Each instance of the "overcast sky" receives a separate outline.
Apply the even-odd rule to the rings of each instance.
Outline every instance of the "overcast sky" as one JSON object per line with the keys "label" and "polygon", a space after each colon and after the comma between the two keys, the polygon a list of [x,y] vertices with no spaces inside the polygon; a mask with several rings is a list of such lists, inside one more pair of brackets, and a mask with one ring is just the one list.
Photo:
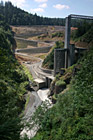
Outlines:
{"label": "overcast sky", "polygon": [[5,1],[10,1],[15,5],[18,7],[19,7],[24,10],[29,12],[30,13],[36,13],[41,16],[52,17],[61,17],[61,18],[65,17],[70,14],[74,14],[89,15],[93,16],[93,0],[2,0]]}

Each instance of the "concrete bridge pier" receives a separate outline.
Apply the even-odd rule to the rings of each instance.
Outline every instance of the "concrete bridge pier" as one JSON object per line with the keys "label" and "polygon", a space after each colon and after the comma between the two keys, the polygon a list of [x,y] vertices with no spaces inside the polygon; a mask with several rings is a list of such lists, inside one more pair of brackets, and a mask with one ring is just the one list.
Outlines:
{"label": "concrete bridge pier", "polygon": [[68,46],[70,47],[67,49],[55,49],[54,52],[54,76],[58,73],[59,73],[61,68],[65,68],[65,63],[67,66],[68,67],[74,64],[75,62],[75,46],[76,45],[72,44]]}
{"label": "concrete bridge pier", "polygon": [[73,65],[75,62],[75,44],[70,44],[68,50],[67,49],[68,53],[68,67]]}
{"label": "concrete bridge pier", "polygon": [[65,67],[65,55],[66,49],[55,49],[54,52],[54,77],[58,72],[59,74],[60,69]]}
{"label": "concrete bridge pier", "polygon": [[[64,48],[68,50],[70,46],[70,34],[71,30],[70,32],[71,22],[71,16],[70,16],[66,17],[65,31],[65,44]],[[69,51],[66,51],[65,54],[65,68],[69,67],[68,66],[68,61],[69,57],[68,59]]]}
{"label": "concrete bridge pier", "polygon": [[46,87],[49,88],[50,88],[51,83],[54,79],[54,77],[52,76],[47,76],[46,79]]}

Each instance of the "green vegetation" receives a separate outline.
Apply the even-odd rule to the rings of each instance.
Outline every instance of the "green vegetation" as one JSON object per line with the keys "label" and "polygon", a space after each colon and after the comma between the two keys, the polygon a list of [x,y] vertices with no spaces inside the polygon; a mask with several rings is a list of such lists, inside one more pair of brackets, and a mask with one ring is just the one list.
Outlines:
{"label": "green vegetation", "polygon": [[25,107],[26,108],[28,104],[30,99],[30,95],[28,95],[26,100]]}
{"label": "green vegetation", "polygon": [[80,39],[80,41],[90,43],[93,41],[93,25]]}
{"label": "green vegetation", "polygon": [[45,33],[47,34],[43,34],[39,36],[38,35],[38,39],[40,39],[44,41],[47,40],[45,41],[50,40],[62,40],[64,37],[64,31],[62,32],[63,31],[58,31],[53,33],[49,32]]}
{"label": "green vegetation", "polygon": [[26,48],[27,48],[28,44],[29,45],[27,41],[23,42],[22,40],[17,40],[16,38],[17,48],[21,49]]}
{"label": "green vegetation", "polygon": [[57,41],[55,46],[50,50],[50,52],[46,57],[43,62],[43,67],[45,67],[49,69],[53,69],[54,65],[54,49],[61,48],[62,48],[64,47],[64,43],[60,41]]}
{"label": "green vegetation", "polygon": [[58,95],[59,94],[54,94],[53,97],[53,99],[57,101]]}
{"label": "green vegetation", "polygon": [[[84,57],[78,63],[79,69],[76,75],[72,79],[69,86],[69,90],[62,92],[57,96],[54,92],[53,98],[58,102],[51,108],[48,103],[46,105],[45,103],[37,109],[33,117],[32,118],[32,122],[30,128],[31,129],[34,125],[39,127],[38,132],[34,138],[31,138],[31,140],[92,140],[93,138],[93,104],[92,106],[93,100],[93,45],[86,53]],[[0,16],[0,140],[20,140],[20,133],[24,127],[21,120],[20,115],[22,108],[23,110],[25,100],[23,95],[26,93],[26,88],[28,85],[28,77],[32,82],[32,78],[26,68],[22,68],[15,58],[13,52],[16,47],[16,44],[13,36],[14,34],[10,27],[7,23],[14,25],[48,25],[64,25],[64,19],[53,19],[40,17],[36,15],[29,14],[26,12],[18,8],[13,6],[10,2],[5,2],[5,7],[1,1],[0,6],[0,13],[3,13]],[[86,41],[88,43],[92,42],[93,36],[93,28],[86,25],[86,30],[80,29],[80,26],[75,32],[73,39],[78,39],[82,41]],[[52,69],[54,61],[54,49],[59,48],[63,48],[64,44],[58,41],[54,47],[45,59],[42,66]],[[66,79],[72,78],[73,72],[73,71],[75,65],[66,70],[64,77],[59,77],[61,76],[57,74],[55,82],[57,86],[64,86],[66,83]],[[27,99],[26,106],[29,100],[29,96]],[[26,136],[24,139],[25,140],[29,139]],[[56,36],[55,34],[52,36]]]}
{"label": "green vegetation", "polygon": [[39,56],[39,54],[34,57],[37,57],[43,59],[45,59],[47,54],[40,54]]}
{"label": "green vegetation", "polygon": [[56,83],[56,86],[61,86],[66,85],[66,82],[62,80],[58,80]]}
{"label": "green vegetation", "polygon": [[65,25],[65,19],[59,18],[47,18],[41,17],[36,14],[32,15],[34,14],[28,14],[30,13],[23,11],[25,10],[22,10],[19,8],[13,6],[11,2],[5,2],[5,6],[1,1],[0,6],[0,13],[2,13],[5,18],[6,23],[10,24],[11,25]]}
{"label": "green vegetation", "polygon": [[23,65],[23,69],[25,73],[31,82],[32,80],[33,82],[33,78],[30,72],[27,67]]}
{"label": "green vegetation", "polygon": [[[73,42],[83,42],[87,43],[87,44],[87,48],[88,46],[93,45],[93,23],[84,21],[80,22],[83,24],[78,23],[78,29],[73,31],[71,35],[72,39],[73,40],[75,41]],[[57,42],[55,47],[54,45],[54,47],[46,57],[43,62],[43,67],[51,69],[53,69],[54,63],[54,49],[59,48],[63,48],[64,46],[61,41],[59,42]],[[53,37],[57,36],[61,36],[62,38],[63,34],[64,33],[58,32],[52,34]],[[86,47],[86,46],[84,46],[82,47]]]}
{"label": "green vegetation", "polygon": [[[5,22],[11,25],[60,25],[64,26],[65,24],[65,19],[63,18],[51,18],[39,16],[35,13],[34,15],[29,13],[25,11],[20,9],[21,8],[14,7],[11,2],[8,2],[10,1],[4,3],[2,0],[0,3],[0,13],[2,13],[3,17],[4,19],[5,17]],[[76,19],[72,19],[71,24],[71,26],[76,27],[77,27],[78,24],[82,25],[80,24],[82,24],[82,20],[78,20],[78,22]]]}
{"label": "green vegetation", "polygon": [[85,22],[81,25],[78,25],[78,29],[72,32],[72,39],[77,42],[77,41],[84,42],[88,43],[88,45],[91,41],[92,43],[93,37],[93,23],[89,22],[91,23],[87,22]]}
{"label": "green vegetation", "polygon": [[63,37],[64,36],[63,32],[54,32],[56,33],[52,33],[52,38],[57,37]]}
{"label": "green vegetation", "polygon": [[37,44],[36,42],[32,42],[27,40],[23,40],[17,39],[16,38],[17,48],[22,49],[20,48],[24,49],[22,48],[27,48],[29,46],[35,46],[36,48]]}
{"label": "green vegetation", "polygon": [[[2,19],[2,21],[0,21],[0,140],[19,140],[20,138],[20,133],[23,127],[22,122],[21,124],[21,119],[19,116],[20,113],[24,106],[25,101],[23,95],[26,91],[26,87],[28,84],[28,79],[24,72],[22,68],[17,61],[13,53],[15,42],[14,38],[13,37],[13,32],[12,32],[10,27],[6,24],[4,20]],[[0,14],[0,20],[2,17]]]}
{"label": "green vegetation", "polygon": [[40,107],[37,111],[38,113],[40,113],[35,116],[34,117],[35,121],[38,120],[37,124],[38,123],[40,128],[38,132],[35,137],[30,140],[92,140],[93,138],[93,133],[92,135],[93,129],[93,119],[92,121],[93,115],[93,111],[92,113],[93,107],[92,103],[93,101],[93,46],[78,63],[78,65],[80,65],[81,66],[75,77],[73,78],[69,87],[69,90],[64,93],[59,95],[57,102],[53,107],[47,110],[48,109],[45,109],[46,111],[43,115]]}
{"label": "green vegetation", "polygon": [[65,73],[64,74],[59,76],[59,79],[65,81],[65,82],[68,81],[68,78],[70,82],[70,79],[74,76],[75,72],[74,72],[76,68],[78,70],[79,69],[79,65],[77,64],[75,64],[71,66],[67,69],[65,69]]}
{"label": "green vegetation", "polygon": [[55,80],[51,83],[50,90],[50,94],[53,99],[54,94],[60,94],[61,91],[62,93],[66,91],[65,90],[69,89],[69,85],[71,80],[75,75],[77,72],[78,70],[79,72],[80,66],[81,65],[75,64],[66,69],[64,68],[60,69],[64,72],[60,73],[58,73],[55,78]]}
{"label": "green vegetation", "polygon": [[[8,24],[6,24],[6,23],[3,16],[0,14],[0,31],[3,35],[4,34],[4,37],[8,39],[6,40],[10,40],[9,41],[12,45],[11,44],[11,48],[13,51],[16,47],[16,43],[13,37],[14,33],[13,34],[12,30]],[[0,36],[1,38],[1,34]],[[3,39],[2,38],[2,40],[3,40]],[[2,32],[3,32],[3,33],[2,33]]]}

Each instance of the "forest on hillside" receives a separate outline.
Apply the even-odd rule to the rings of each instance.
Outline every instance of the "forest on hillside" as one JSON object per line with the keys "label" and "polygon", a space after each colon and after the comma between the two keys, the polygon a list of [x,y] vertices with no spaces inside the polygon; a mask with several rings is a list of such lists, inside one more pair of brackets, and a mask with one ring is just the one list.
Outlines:
{"label": "forest on hillside", "polygon": [[[58,25],[65,26],[65,18],[51,18],[39,16],[35,13],[36,14],[32,14],[25,11],[21,9],[16,7],[10,2],[9,1],[4,3],[2,0],[0,3],[0,12],[3,16],[5,18],[5,22],[11,25],[30,25],[28,26],[35,25]],[[82,20],[78,20],[78,22],[76,19],[72,19],[71,24],[71,26],[75,27],[79,25],[80,24],[82,24]]]}
{"label": "forest on hillside", "polygon": [[3,16],[0,15],[0,140],[19,140],[20,138],[20,131],[22,130],[23,126],[21,122],[21,118],[19,115],[24,107],[25,99],[24,100],[24,95],[26,92],[26,88],[29,83],[28,80],[28,78],[24,72],[22,67],[18,62],[15,57],[14,52],[15,47],[16,49],[16,43],[14,39],[13,33],[9,25],[3,20]]}
{"label": "forest on hillside", "polygon": [[5,18],[5,20],[8,24],[13,25],[63,25],[64,27],[65,23],[65,19],[61,18],[53,18],[41,17],[36,14],[33,15],[33,14],[26,12],[23,10],[21,10],[21,9],[14,6],[13,6],[11,2],[7,2],[3,3],[3,0],[0,4],[0,13],[2,13],[2,14]]}
{"label": "forest on hillside", "polygon": [[[65,76],[60,74],[56,75],[54,82],[56,86],[66,86],[66,90],[65,89],[64,94],[61,90],[59,94],[54,93],[54,97],[57,101],[55,105],[52,107],[44,105],[39,107],[30,121],[29,124],[34,124],[28,126],[30,130],[34,125],[38,125],[39,129],[35,137],[31,138],[31,139],[26,136],[24,138],[20,138],[20,132],[24,129],[24,125],[22,123],[20,114],[24,107],[25,102],[24,95],[27,91],[27,86],[29,85],[28,78],[23,69],[16,59],[14,54],[14,50],[16,47],[16,43],[14,39],[14,34],[9,24],[16,25],[24,25],[28,21],[27,25],[45,24],[45,25],[49,23],[55,25],[51,22],[51,18],[48,22],[46,18],[46,20],[42,22],[38,23],[36,19],[32,20],[35,15],[29,14],[18,8],[13,6],[9,1],[4,4],[6,5],[0,4],[0,140],[58,140],[93,140],[93,44],[90,43],[93,42],[93,25],[86,26],[86,30],[80,27],[73,33],[72,38],[75,40],[80,40],[87,41],[89,46],[87,51],[81,59],[73,66],[66,70]],[[47,58],[46,62],[49,61],[51,67],[53,67],[53,53],[54,47],[50,54]],[[63,42],[56,43],[55,48],[61,48],[63,45]],[[66,77],[67,79],[71,73],[71,82],[67,85],[66,84]],[[41,18],[37,16],[37,14],[36,17]],[[75,66],[77,66],[75,70]],[[26,16],[26,18],[23,17]]]}

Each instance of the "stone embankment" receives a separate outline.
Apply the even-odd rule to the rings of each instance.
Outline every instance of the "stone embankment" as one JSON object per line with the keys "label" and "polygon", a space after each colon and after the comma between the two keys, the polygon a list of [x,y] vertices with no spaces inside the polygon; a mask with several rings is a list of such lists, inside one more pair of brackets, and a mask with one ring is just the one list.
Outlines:
{"label": "stone embankment", "polygon": [[20,49],[15,50],[20,53],[34,54],[41,53],[48,53],[52,47],[53,46],[50,46],[46,47],[40,47],[32,48]]}

